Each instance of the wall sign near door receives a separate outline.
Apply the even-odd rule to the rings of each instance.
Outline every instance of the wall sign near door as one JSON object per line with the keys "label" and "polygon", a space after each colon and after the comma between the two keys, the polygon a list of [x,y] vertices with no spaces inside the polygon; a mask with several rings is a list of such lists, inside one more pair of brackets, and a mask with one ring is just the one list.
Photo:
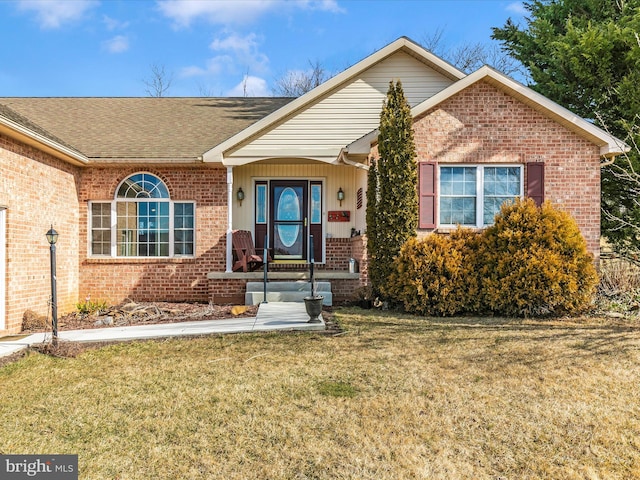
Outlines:
{"label": "wall sign near door", "polygon": [[329,211],[328,214],[328,221],[331,222],[349,222],[350,220],[350,211]]}

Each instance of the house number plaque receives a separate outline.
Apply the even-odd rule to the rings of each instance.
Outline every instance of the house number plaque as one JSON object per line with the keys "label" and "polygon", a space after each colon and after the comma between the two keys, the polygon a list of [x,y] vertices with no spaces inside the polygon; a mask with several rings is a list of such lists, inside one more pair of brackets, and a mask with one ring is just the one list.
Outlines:
{"label": "house number plaque", "polygon": [[349,222],[350,220],[350,211],[329,211],[328,214],[328,221],[331,222]]}

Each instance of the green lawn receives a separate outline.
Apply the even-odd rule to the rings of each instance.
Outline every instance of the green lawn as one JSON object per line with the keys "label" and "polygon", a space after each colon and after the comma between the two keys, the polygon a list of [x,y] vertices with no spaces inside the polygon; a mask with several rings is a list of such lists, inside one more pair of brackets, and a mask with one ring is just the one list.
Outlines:
{"label": "green lawn", "polygon": [[0,453],[32,454],[37,453],[78,454],[81,479],[337,479],[469,478],[478,479],[566,478],[571,479],[640,479],[640,327],[632,323],[609,323],[600,320],[536,321],[468,318],[426,319],[353,309],[335,313],[345,331],[337,336],[306,333],[239,335],[121,344],[84,352],[76,358],[60,359],[34,353],[0,369]]}

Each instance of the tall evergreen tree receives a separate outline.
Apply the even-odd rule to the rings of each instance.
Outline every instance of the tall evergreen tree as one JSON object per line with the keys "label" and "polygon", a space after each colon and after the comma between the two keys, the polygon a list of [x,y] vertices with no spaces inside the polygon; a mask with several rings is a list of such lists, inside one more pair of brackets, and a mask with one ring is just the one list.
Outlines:
{"label": "tall evergreen tree", "polygon": [[393,262],[403,244],[410,238],[415,236],[418,222],[417,170],[415,145],[413,135],[413,121],[410,108],[404,94],[400,80],[395,83],[390,81],[387,97],[382,108],[378,139],[378,149],[379,159],[371,163],[373,167],[369,172],[369,189],[366,200],[374,202],[367,205],[369,268],[369,276],[374,293],[384,296],[387,280],[393,269]]}
{"label": "tall evergreen tree", "polygon": [[[533,83],[531,88],[608,130],[631,145],[638,146],[640,139],[640,68],[640,0],[531,0],[523,3],[528,12],[524,25],[515,24],[510,18],[503,27],[493,29],[493,38],[501,41],[505,50],[525,66]],[[640,205],[638,199],[640,185],[640,152],[637,147],[626,156],[620,157],[612,164],[602,169],[602,232],[617,251],[631,258],[640,258]]]}
{"label": "tall evergreen tree", "polygon": [[[367,250],[369,269],[369,278],[371,279],[372,267],[375,273],[373,265],[377,264],[377,212],[379,197],[378,175],[377,166],[377,160],[371,156],[368,174],[368,178],[366,198],[367,198],[366,213],[366,222],[367,228],[366,232],[367,238]],[[376,296],[380,292],[375,292]]]}

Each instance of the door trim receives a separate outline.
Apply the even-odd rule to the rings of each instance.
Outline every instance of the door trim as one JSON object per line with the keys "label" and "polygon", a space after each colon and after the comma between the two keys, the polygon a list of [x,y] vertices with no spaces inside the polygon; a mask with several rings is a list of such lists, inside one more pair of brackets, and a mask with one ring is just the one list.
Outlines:
{"label": "door trim", "polygon": [[[311,184],[315,182],[321,184],[321,216],[322,220],[320,225],[321,229],[321,242],[319,248],[321,255],[320,260],[316,254],[315,262],[318,264],[326,264],[326,230],[327,232],[326,192],[327,178],[322,176],[306,177],[279,177],[251,176],[251,198],[246,199],[251,201],[252,209],[251,214],[254,238],[256,244],[256,248],[264,249],[264,236],[269,231],[269,242],[272,242],[270,213],[271,205],[271,192],[270,183],[273,181],[307,181],[309,185],[307,197],[307,208],[310,208]],[[259,184],[266,184],[267,194],[267,217],[268,225],[256,223],[256,210],[256,186]],[[278,260],[275,262],[288,263],[301,263],[307,260]],[[307,235],[311,231],[308,228]],[[311,213],[307,211],[307,216]],[[313,242],[318,242],[315,238]]]}
{"label": "door trim", "polygon": [[[307,180],[279,179],[270,181],[268,190],[269,192],[268,213],[270,249],[272,249],[271,255],[274,260],[279,260],[299,262],[306,262],[308,258],[308,242],[309,222],[308,213],[309,209],[308,205],[309,195],[309,183]],[[274,192],[277,187],[284,188],[283,195],[287,188],[302,188],[302,205],[299,207],[302,218],[294,220],[278,220],[278,223],[284,223],[291,222],[292,226],[296,224],[300,226],[302,230],[302,252],[301,259],[294,255],[290,258],[277,258],[277,253],[275,250],[275,242],[276,238],[275,234],[276,226],[275,197]]]}

